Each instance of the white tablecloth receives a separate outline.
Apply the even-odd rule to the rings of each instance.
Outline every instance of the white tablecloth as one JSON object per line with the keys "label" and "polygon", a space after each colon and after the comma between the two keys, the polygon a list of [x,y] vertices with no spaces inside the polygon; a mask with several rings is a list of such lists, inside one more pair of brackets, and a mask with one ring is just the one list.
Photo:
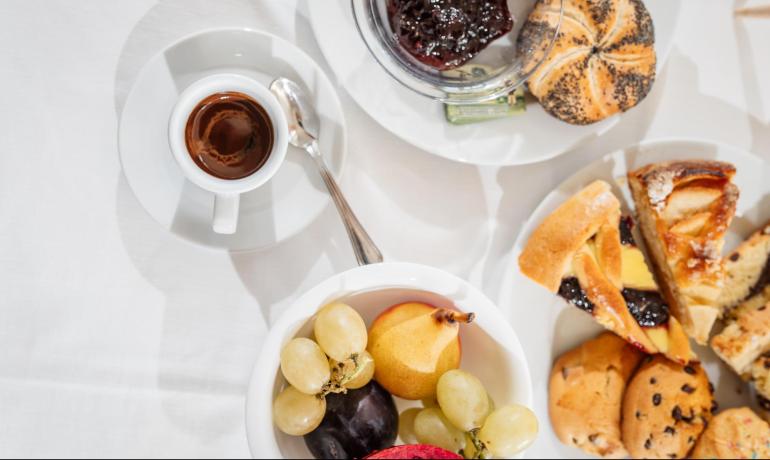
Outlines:
{"label": "white tablecloth", "polygon": [[[302,234],[267,251],[234,255],[191,245],[162,230],[140,207],[121,174],[116,145],[117,114],[133,77],[147,58],[172,39],[203,27],[246,24],[253,18],[227,16],[237,0],[1,0],[0,9],[0,456],[165,457],[248,457],[244,425],[244,396],[252,365],[269,325],[296,296],[334,273],[355,266],[345,233],[331,207]],[[433,265],[467,278],[495,299],[504,276],[502,264],[519,228],[537,203],[573,170],[608,151],[645,139],[668,137],[706,138],[731,143],[770,158],[770,36],[770,20],[734,20],[731,0],[685,0],[673,53],[651,96],[610,132],[572,153],[543,164],[523,167],[481,168],[448,162],[415,149],[384,131],[339,88],[350,130],[349,154],[342,185],[362,220],[389,259]],[[261,13],[272,12],[272,31],[296,42],[325,66],[303,14],[309,0],[252,0]]]}

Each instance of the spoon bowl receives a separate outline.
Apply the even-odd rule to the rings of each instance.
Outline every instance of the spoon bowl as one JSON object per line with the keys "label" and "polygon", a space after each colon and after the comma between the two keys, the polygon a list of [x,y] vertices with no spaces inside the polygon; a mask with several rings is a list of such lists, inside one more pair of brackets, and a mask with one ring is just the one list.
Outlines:
{"label": "spoon bowl", "polygon": [[296,147],[305,149],[313,142],[317,140],[320,125],[320,121],[316,111],[303,90],[294,82],[285,78],[278,78],[271,84],[270,89],[283,109],[288,123],[290,143]]}

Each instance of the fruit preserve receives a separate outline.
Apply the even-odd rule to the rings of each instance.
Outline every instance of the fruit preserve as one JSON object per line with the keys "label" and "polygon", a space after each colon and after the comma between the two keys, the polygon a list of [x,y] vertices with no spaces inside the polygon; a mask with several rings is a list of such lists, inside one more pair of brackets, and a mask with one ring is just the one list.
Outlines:
{"label": "fruit preserve", "polygon": [[400,45],[410,54],[422,63],[440,70],[450,70],[461,66],[473,58],[495,40],[509,33],[513,27],[513,19],[508,9],[506,0],[388,0],[388,10],[391,26]]}

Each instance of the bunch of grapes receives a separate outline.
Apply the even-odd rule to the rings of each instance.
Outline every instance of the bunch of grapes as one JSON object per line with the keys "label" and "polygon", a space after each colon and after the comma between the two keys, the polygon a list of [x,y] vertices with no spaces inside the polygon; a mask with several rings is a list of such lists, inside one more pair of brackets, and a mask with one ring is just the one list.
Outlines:
{"label": "bunch of grapes", "polygon": [[314,324],[315,341],[307,338],[294,338],[283,348],[280,359],[282,372],[289,385],[276,398],[273,405],[274,422],[281,431],[292,436],[302,436],[315,430],[323,420],[326,410],[326,395],[333,393],[343,393],[350,389],[358,389],[369,383],[374,373],[374,360],[366,350],[368,338],[366,325],[362,317],[350,306],[340,303],[332,303],[319,311]]}
{"label": "bunch of grapes", "polygon": [[423,401],[424,409],[412,408],[401,414],[399,426],[401,439],[408,444],[416,443],[433,445],[455,452],[461,452],[465,458],[510,458],[529,446],[535,439],[538,429],[538,422],[531,410],[519,405],[508,405],[495,410],[494,404],[480,380],[474,376],[461,370],[451,370],[442,375],[438,382],[436,400]]}

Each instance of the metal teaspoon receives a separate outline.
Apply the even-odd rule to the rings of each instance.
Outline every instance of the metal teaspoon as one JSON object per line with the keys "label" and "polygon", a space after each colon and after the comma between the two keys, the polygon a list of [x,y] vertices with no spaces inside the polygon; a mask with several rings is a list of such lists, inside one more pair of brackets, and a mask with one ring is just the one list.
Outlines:
{"label": "metal teaspoon", "polygon": [[285,78],[278,78],[270,84],[270,89],[283,108],[288,122],[290,144],[306,151],[314,160],[343,221],[350,239],[359,265],[366,265],[383,262],[383,256],[355,215],[326,165],[318,147],[317,136],[320,124],[317,114],[304,91],[294,82]]}

